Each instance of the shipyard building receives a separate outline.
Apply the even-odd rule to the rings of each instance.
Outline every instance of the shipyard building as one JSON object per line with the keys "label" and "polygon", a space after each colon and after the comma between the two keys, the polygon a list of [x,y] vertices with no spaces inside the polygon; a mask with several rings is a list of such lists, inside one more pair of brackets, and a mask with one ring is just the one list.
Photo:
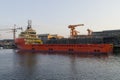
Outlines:
{"label": "shipyard building", "polygon": [[115,36],[119,37],[120,35],[120,30],[108,30],[104,31],[98,32],[93,32],[92,35],[98,37],[96,36],[107,37],[114,37]]}
{"label": "shipyard building", "polygon": [[96,37],[103,37],[104,43],[110,43],[114,45],[120,45],[120,30],[108,30],[104,31],[98,32],[93,32],[93,34],[92,35]]}

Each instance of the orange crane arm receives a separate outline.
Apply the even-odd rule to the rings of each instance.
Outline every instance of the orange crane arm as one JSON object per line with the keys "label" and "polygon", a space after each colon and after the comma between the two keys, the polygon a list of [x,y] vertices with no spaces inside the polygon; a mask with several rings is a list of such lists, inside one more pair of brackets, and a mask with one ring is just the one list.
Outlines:
{"label": "orange crane arm", "polygon": [[78,24],[76,25],[69,25],[68,28],[74,28],[78,26],[84,26],[84,24]]}

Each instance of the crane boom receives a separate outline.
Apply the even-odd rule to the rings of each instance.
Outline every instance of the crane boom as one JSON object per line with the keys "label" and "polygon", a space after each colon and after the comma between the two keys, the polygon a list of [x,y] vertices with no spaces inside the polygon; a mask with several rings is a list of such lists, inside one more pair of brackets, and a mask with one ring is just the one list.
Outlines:
{"label": "crane boom", "polygon": [[76,25],[69,25],[68,28],[74,28],[78,26],[84,26],[84,24],[78,24]]}

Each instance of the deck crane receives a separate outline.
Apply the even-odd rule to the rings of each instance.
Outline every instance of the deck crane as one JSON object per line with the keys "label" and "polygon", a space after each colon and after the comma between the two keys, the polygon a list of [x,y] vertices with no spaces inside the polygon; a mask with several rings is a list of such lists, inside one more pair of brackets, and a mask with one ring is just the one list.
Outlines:
{"label": "deck crane", "polygon": [[76,29],[75,31],[75,27],[82,26],[84,26],[84,24],[79,24],[75,25],[69,25],[68,28],[70,28],[70,38],[75,38],[78,34],[79,33]]}
{"label": "deck crane", "polygon": [[92,35],[92,33],[93,31],[89,29],[87,29],[88,32],[88,36]]}
{"label": "deck crane", "polygon": [[1,31],[11,30],[13,33],[13,38],[15,41],[16,36],[16,32],[18,29],[22,30],[22,27],[18,27],[17,29],[15,24],[14,23],[14,28],[1,29],[0,30]]}

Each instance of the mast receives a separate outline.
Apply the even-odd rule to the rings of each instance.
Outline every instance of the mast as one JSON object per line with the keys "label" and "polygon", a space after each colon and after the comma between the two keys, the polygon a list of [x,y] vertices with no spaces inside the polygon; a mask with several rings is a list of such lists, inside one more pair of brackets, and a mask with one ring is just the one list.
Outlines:
{"label": "mast", "polygon": [[28,20],[28,24],[27,29],[28,29],[32,28],[32,21],[30,20]]}
{"label": "mast", "polygon": [[14,24],[14,28],[12,29],[13,33],[13,38],[15,42],[16,34],[16,24]]}

